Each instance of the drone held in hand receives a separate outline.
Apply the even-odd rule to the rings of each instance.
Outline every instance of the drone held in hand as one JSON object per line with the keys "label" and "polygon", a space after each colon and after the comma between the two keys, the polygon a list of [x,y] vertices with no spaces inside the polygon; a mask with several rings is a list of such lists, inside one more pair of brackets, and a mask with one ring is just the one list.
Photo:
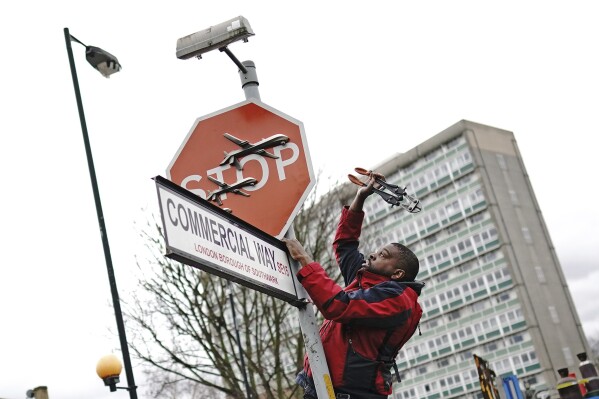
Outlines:
{"label": "drone held in hand", "polygon": [[[399,206],[411,213],[417,213],[421,211],[422,207],[419,200],[406,192],[406,187],[402,188],[396,185],[387,182],[376,177],[375,181],[379,186],[379,188],[374,188],[374,192],[381,196],[385,201],[393,206]],[[351,182],[359,186],[366,186],[366,183],[362,182],[359,178],[349,173],[348,177]],[[369,176],[372,172],[358,166],[355,170],[358,174]]]}

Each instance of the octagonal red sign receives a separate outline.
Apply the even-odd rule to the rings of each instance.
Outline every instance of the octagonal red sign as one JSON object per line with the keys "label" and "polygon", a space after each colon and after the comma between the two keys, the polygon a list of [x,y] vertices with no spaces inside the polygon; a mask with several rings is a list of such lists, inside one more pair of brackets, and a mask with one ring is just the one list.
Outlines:
{"label": "octagonal red sign", "polygon": [[301,122],[257,100],[251,99],[197,119],[167,169],[166,174],[170,180],[214,204],[231,210],[234,215],[275,237],[281,238],[288,229],[315,182],[304,130]]}

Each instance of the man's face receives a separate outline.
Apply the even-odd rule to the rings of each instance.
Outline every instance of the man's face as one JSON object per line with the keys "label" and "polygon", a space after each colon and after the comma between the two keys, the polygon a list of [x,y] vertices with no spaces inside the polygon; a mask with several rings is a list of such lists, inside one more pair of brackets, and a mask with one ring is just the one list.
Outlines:
{"label": "man's face", "polygon": [[398,262],[400,257],[400,253],[398,248],[392,244],[387,244],[375,252],[370,254],[365,260],[364,267],[369,271],[373,273],[389,277],[393,279],[400,279],[405,275],[405,271],[401,269],[397,269]]}

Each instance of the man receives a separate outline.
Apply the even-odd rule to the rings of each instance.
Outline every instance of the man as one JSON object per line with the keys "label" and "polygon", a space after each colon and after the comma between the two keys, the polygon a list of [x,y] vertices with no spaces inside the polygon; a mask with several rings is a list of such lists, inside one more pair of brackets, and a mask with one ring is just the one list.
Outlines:
{"label": "man", "polygon": [[[423,312],[417,300],[424,283],[414,281],[419,269],[418,259],[407,247],[396,243],[387,244],[366,258],[358,251],[359,237],[364,216],[363,207],[365,199],[373,193],[377,178],[384,179],[382,175],[371,172],[366,186],[359,189],[351,205],[343,208],[333,245],[335,253],[346,287],[342,288],[329,277],[320,264],[314,261],[296,239],[284,239],[292,257],[302,265],[296,276],[325,318],[320,334],[334,389],[338,398],[353,399],[386,399],[392,392],[392,366],[399,379],[395,358],[399,350],[415,332]],[[298,374],[297,383],[304,388],[304,399],[311,399],[317,397],[307,356],[303,371]]]}

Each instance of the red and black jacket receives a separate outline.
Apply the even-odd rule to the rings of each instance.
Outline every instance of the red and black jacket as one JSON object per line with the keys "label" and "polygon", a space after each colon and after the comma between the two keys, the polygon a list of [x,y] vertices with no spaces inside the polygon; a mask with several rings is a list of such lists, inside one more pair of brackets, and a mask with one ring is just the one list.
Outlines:
{"label": "red and black jacket", "polygon": [[[331,279],[317,261],[306,265],[298,271],[298,279],[305,288],[314,303],[326,319],[320,331],[321,338],[333,385],[337,393],[346,393],[357,399],[385,399],[392,391],[392,375],[390,369],[399,350],[415,332],[423,311],[417,301],[423,284],[418,282],[398,282],[363,269],[364,255],[358,252],[358,241],[364,216],[364,212],[354,212],[344,207],[333,244],[335,253],[346,287],[342,288]],[[307,357],[305,357],[305,369],[311,377]]]}

